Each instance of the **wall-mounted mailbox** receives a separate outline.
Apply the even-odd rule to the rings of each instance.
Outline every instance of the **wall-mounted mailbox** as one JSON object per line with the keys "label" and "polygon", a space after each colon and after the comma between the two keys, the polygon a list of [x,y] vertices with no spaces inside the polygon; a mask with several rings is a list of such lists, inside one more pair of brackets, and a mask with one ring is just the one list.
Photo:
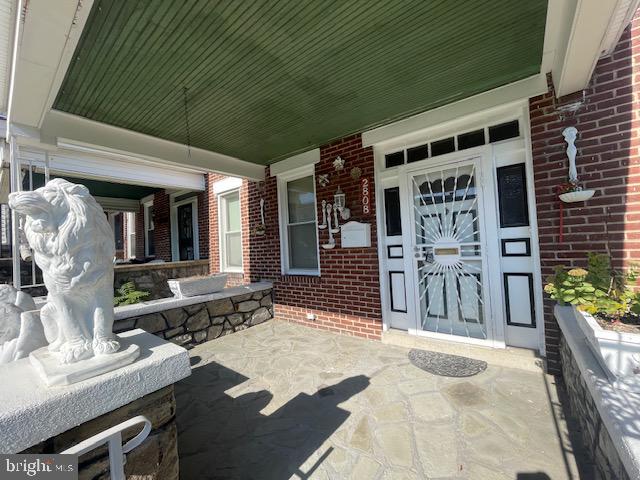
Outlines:
{"label": "wall-mounted mailbox", "polygon": [[371,247],[371,226],[367,223],[362,223],[354,221],[350,221],[341,226],[341,246],[344,248]]}

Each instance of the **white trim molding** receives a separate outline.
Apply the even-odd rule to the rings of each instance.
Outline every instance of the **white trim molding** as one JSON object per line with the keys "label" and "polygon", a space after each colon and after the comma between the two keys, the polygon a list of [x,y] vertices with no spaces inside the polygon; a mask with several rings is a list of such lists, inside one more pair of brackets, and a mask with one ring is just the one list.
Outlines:
{"label": "white trim molding", "polygon": [[[227,189],[226,191],[217,194],[218,214],[218,236],[220,272],[243,273],[244,261],[242,253],[242,227],[241,222],[242,218],[241,209],[241,203],[242,201],[239,188]],[[228,200],[228,196],[238,194],[239,208],[239,215],[241,255],[241,263],[240,267],[231,266],[227,265],[226,255],[227,249],[227,243],[226,239],[227,229],[227,217],[225,211],[226,204]]]}
{"label": "white trim molding", "polygon": [[531,97],[546,93],[548,89],[545,75],[539,74],[516,82],[434,109],[412,116],[402,120],[366,131],[362,133],[362,140],[363,148],[408,135],[415,135],[434,126],[439,126],[457,120],[461,117],[477,114],[486,115],[488,110],[496,108],[504,109],[506,104],[527,100]]}
{"label": "white trim molding", "polygon": [[148,240],[149,236],[149,232],[154,232],[155,230],[155,224],[153,229],[149,227],[151,227],[151,220],[149,212],[154,203],[153,196],[152,194],[141,201],[143,206],[143,216],[144,232],[142,232],[143,236],[144,252],[144,257],[155,257],[155,234],[153,233],[154,237],[154,252],[152,256],[149,252],[149,244]]}
{"label": "white trim molding", "polygon": [[[317,227],[318,223],[317,218],[317,199],[315,185],[315,171],[314,164],[308,164],[277,175],[278,212],[280,236],[281,260],[281,273],[284,275],[297,275],[320,276],[319,236]],[[288,225],[288,215],[287,182],[308,176],[313,176],[314,194],[314,204],[316,243],[316,252],[318,265],[318,269],[293,269],[289,268],[289,250],[288,233],[287,229]]]}
{"label": "white trim molding", "polygon": [[242,179],[237,177],[228,177],[221,180],[214,182],[212,186],[214,194],[218,195],[227,192],[231,190],[238,189],[242,187]]}
{"label": "white trim molding", "polygon": [[314,165],[320,162],[320,149],[316,148],[290,157],[270,165],[270,176],[277,176],[295,169],[310,165]]}
{"label": "white trim molding", "polygon": [[141,159],[147,159],[161,164],[221,173],[225,175],[241,177],[259,181],[264,179],[264,166],[245,161],[238,158],[174,142],[62,112],[53,110],[47,113],[40,132],[39,138],[57,141],[58,137],[79,145],[89,145],[106,153],[114,152]]}
{"label": "white trim molding", "polygon": [[599,57],[610,53],[617,43],[623,31],[631,20],[640,3],[640,0],[615,0],[603,1],[575,0],[555,0],[549,2],[544,51],[543,72],[551,71],[557,97],[561,97],[585,89],[589,82]]}
{"label": "white trim molding", "polygon": [[171,240],[172,262],[181,261],[179,257],[179,243],[178,218],[177,211],[178,207],[192,203],[192,230],[194,257],[192,260],[199,260],[199,237],[198,206],[197,195],[194,195],[183,200],[176,202],[175,198],[188,192],[181,191],[170,195],[170,220]]}
{"label": "white trim molding", "polygon": [[[89,153],[84,153],[61,149],[49,153],[49,168],[52,173],[118,183],[173,189],[185,189],[201,191],[205,191],[205,183],[204,174],[179,168],[173,168],[167,165],[159,165],[132,157],[128,159],[118,156],[100,156]],[[45,166],[45,152],[25,147],[20,150],[20,160],[30,163],[39,169],[44,170]]]}

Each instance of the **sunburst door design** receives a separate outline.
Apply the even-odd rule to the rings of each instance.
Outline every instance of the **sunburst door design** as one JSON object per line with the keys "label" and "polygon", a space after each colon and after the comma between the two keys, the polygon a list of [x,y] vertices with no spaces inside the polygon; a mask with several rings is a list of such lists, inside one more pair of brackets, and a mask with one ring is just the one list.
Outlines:
{"label": "sunburst door design", "polygon": [[483,283],[483,258],[481,210],[475,162],[454,167],[427,171],[410,175],[414,220],[415,242],[414,252],[417,264],[419,307],[419,325],[422,330],[479,339],[487,339]]}

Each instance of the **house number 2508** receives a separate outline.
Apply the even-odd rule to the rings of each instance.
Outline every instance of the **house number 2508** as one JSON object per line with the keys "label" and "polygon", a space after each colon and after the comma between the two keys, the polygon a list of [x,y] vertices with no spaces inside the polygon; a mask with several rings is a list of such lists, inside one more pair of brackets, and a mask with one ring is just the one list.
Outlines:
{"label": "house number 2508", "polygon": [[362,202],[363,214],[370,214],[370,189],[369,180],[366,178],[361,178],[361,194]]}

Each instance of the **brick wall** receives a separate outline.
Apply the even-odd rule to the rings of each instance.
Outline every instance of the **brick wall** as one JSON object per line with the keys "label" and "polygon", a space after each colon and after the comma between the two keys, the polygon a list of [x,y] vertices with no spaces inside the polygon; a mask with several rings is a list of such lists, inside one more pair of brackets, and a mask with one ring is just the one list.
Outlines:
{"label": "brick wall", "polygon": [[170,199],[168,194],[163,189],[154,194],[154,228],[155,250],[155,258],[170,261],[172,260],[171,239],[170,214]]}
{"label": "brick wall", "polygon": [[[322,199],[333,204],[333,196],[338,186],[346,193],[347,205],[351,210],[353,220],[371,223],[372,246],[368,248],[356,248],[344,249],[340,247],[340,234],[336,235],[336,248],[331,250],[320,249],[320,277],[281,275],[280,245],[276,178],[270,176],[267,170],[264,184],[251,183],[248,188],[249,206],[249,225],[252,230],[260,223],[259,198],[265,198],[265,212],[266,234],[261,236],[252,231],[249,236],[251,248],[248,252],[250,275],[251,280],[268,280],[274,283],[276,317],[322,329],[369,338],[380,338],[382,326],[379,284],[375,214],[374,162],[372,148],[362,148],[360,135],[354,135],[321,147],[321,162],[315,166],[318,219],[323,218],[320,206]],[[362,168],[362,176],[370,179],[371,209],[368,215],[363,214],[360,198],[360,180],[351,178],[350,171],[355,166]],[[337,173],[331,164],[339,154],[346,161],[346,169]],[[323,188],[317,181],[319,174],[329,174],[330,184]],[[320,244],[327,243],[329,233],[325,230],[318,230]],[[307,320],[307,314],[316,314],[316,320]]]}
{"label": "brick wall", "polygon": [[141,260],[145,258],[145,243],[146,239],[145,236],[144,211],[144,207],[145,206],[141,205],[139,211],[136,213],[135,218],[136,223],[135,227],[136,235],[135,242],[136,254],[136,258]]}
{"label": "brick wall", "polygon": [[209,220],[209,175],[205,175],[205,190],[199,193],[197,197],[198,212],[197,212],[199,236],[198,240],[199,244],[199,259],[209,259],[209,231],[210,227]]}
{"label": "brick wall", "polygon": [[[640,196],[638,189],[640,182],[639,132],[636,112],[639,106],[640,69],[632,62],[640,50],[640,24],[637,17],[631,27],[626,30],[613,53],[599,61],[588,89],[565,98],[556,99],[552,87],[548,93],[530,100],[531,131],[541,256],[543,278],[552,273],[554,265],[584,266],[587,252],[610,252],[615,266],[624,267],[640,259]],[[576,160],[579,178],[585,189],[597,189],[593,199],[583,203],[564,204],[564,242],[559,244],[559,201],[557,197],[557,186],[567,181],[568,162],[562,131],[570,125],[578,129]],[[554,373],[559,373],[559,329],[551,310],[552,303],[545,298],[545,321],[548,370]],[[576,102],[581,102],[578,110],[574,112],[563,110]]]}

